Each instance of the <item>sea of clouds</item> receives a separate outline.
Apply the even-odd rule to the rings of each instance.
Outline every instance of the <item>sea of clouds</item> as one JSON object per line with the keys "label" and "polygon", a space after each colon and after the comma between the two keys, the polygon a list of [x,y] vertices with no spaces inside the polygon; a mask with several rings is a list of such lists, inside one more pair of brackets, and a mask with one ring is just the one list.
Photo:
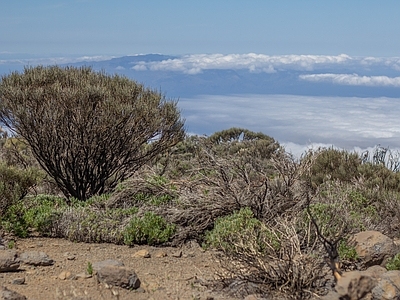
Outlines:
{"label": "sea of clouds", "polygon": [[399,120],[400,110],[400,99],[386,98],[328,97],[312,96],[281,95],[206,95],[193,98],[180,98],[179,105],[186,120],[188,132],[209,135],[216,131],[234,127],[246,128],[258,132],[262,132],[274,138],[285,145],[287,149],[297,155],[312,147],[335,147],[352,151],[355,150],[359,151],[380,145],[394,149],[400,149],[400,124]]}

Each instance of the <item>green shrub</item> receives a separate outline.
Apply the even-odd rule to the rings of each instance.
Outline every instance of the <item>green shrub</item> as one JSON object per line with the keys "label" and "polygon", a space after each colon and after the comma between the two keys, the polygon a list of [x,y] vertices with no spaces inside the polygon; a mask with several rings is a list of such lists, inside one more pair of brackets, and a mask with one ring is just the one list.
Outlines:
{"label": "green shrub", "polygon": [[12,240],[8,242],[8,249],[14,249],[15,245],[15,241],[13,240]]}
{"label": "green shrub", "polygon": [[146,244],[150,245],[161,244],[167,242],[172,236],[175,232],[175,225],[167,223],[165,219],[151,212],[147,212],[141,217],[133,217],[128,225],[125,229],[123,234],[124,236],[124,244],[131,246],[134,244]]}
{"label": "green shrub", "polygon": [[359,257],[356,250],[354,246],[350,245],[347,241],[343,240],[341,242],[340,240],[338,247],[338,251],[339,257],[343,260],[347,260],[354,261],[358,259]]}
{"label": "green shrub", "polygon": [[30,230],[35,230],[44,236],[50,236],[54,223],[61,213],[60,208],[66,207],[65,200],[59,197],[50,195],[39,195],[34,197],[27,197],[15,203],[14,205],[10,206],[8,210],[2,219],[3,226],[8,230],[20,237],[24,237],[28,236]]}
{"label": "green shrub", "polygon": [[[346,225],[344,221],[345,216],[341,212],[342,210],[339,203],[315,203],[311,204],[309,208],[312,216],[315,220],[317,224],[322,235],[328,238],[336,239],[338,233],[342,233],[343,229]],[[309,212],[305,212],[305,217],[308,223],[310,220],[308,213]]]}
{"label": "green shrub", "polygon": [[21,169],[16,167],[7,165],[4,163],[0,163],[0,216],[6,212],[8,208],[19,200],[26,196],[31,188],[38,184],[42,178],[43,174],[39,169],[33,167],[25,169]]}
{"label": "green shrub", "polygon": [[244,208],[230,215],[223,217],[217,219],[214,226],[214,229],[206,233],[205,238],[204,247],[206,248],[210,247],[222,250],[228,253],[233,253],[238,249],[238,245],[246,246],[242,242],[248,243],[248,246],[254,247],[256,252],[260,253],[264,252],[267,246],[268,245],[277,251],[280,247],[280,242],[279,237],[280,236],[270,230],[261,222],[255,218],[252,212],[249,208]]}
{"label": "green shrub", "polygon": [[396,255],[387,262],[386,267],[387,270],[400,270],[400,253],[397,253]]}
{"label": "green shrub", "polygon": [[93,266],[91,262],[88,262],[87,265],[86,271],[88,275],[93,275],[94,269],[93,271]]}
{"label": "green shrub", "polygon": [[53,231],[53,226],[55,222],[62,212],[61,208],[65,208],[66,206],[65,199],[56,196],[50,195],[38,195],[32,199],[32,201],[25,203],[26,209],[23,218],[28,227],[34,229],[39,233],[44,236],[52,236],[51,232]]}
{"label": "green shrub", "polygon": [[308,153],[305,159],[309,159],[311,156],[316,155],[316,158],[310,170],[310,179],[313,187],[316,187],[328,180],[338,180],[342,182],[350,182],[359,175],[358,169],[361,164],[361,160],[357,154],[348,152],[344,150],[339,150],[330,148],[328,149],[320,149],[314,152]]}
{"label": "green shrub", "polygon": [[367,187],[372,188],[378,188],[384,190],[390,191],[391,190],[396,191],[400,191],[400,172],[394,172],[383,165],[379,164],[379,165],[369,163],[365,163],[358,167],[359,176],[363,178]]}
{"label": "green shrub", "polygon": [[5,214],[2,215],[1,220],[2,226],[6,231],[11,232],[17,236],[23,238],[28,236],[29,232],[29,227],[26,223],[23,217],[25,211],[22,203],[19,201],[8,208]]}

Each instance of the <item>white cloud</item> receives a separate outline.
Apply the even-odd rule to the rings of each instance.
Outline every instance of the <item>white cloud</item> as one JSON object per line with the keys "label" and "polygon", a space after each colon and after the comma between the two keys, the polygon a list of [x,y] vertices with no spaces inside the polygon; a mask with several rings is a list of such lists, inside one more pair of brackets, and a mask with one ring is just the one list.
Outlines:
{"label": "white cloud", "polygon": [[326,74],[318,74],[300,75],[299,78],[303,80],[311,81],[316,82],[330,82],[336,84],[344,85],[361,86],[385,86],[400,87],[400,77],[375,76],[360,76],[356,74],[333,74],[330,73]]}
{"label": "white cloud", "polygon": [[[214,96],[209,95],[192,98],[180,99],[179,105],[186,120],[186,125],[190,131],[200,134],[210,134],[214,132],[232,127],[242,127],[256,132],[260,131],[294,148],[293,144],[302,145],[334,145],[345,149],[364,148],[379,144],[396,148],[400,148],[400,125],[397,119],[400,113],[399,98],[371,98],[337,97],[298,96],[290,95],[248,95]],[[299,153],[298,147],[292,151]]]}
{"label": "white cloud", "polygon": [[175,71],[190,74],[196,74],[200,73],[204,70],[213,69],[235,69],[233,70],[245,69],[251,72],[261,72],[272,73],[277,71],[290,69],[295,70],[313,70],[315,67],[342,64],[346,63],[352,60],[350,56],[343,54],[337,56],[299,55],[294,55],[272,56],[261,54],[250,53],[248,54],[196,54],[183,56],[179,58],[153,62],[140,62],[131,68],[137,70],[166,71]]}

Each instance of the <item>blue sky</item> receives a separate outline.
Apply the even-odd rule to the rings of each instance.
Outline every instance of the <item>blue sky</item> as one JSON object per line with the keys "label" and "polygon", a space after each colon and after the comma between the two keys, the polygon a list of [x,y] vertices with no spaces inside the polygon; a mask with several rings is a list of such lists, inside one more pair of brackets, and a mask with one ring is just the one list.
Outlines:
{"label": "blue sky", "polygon": [[[172,0],[119,0],[115,1],[99,0],[22,0],[14,1],[0,0],[0,75],[16,70],[22,70],[24,65],[77,63],[92,64],[94,68],[122,74],[164,92],[173,99],[178,98],[189,133],[208,134],[234,126],[264,132],[300,153],[310,145],[336,146],[347,149],[366,148],[379,144],[400,149],[400,61],[400,0],[375,1],[367,0]],[[151,53],[166,54],[165,59],[147,59],[141,60],[141,56],[124,56]]]}
{"label": "blue sky", "polygon": [[373,1],[367,0],[333,0],[329,1],[313,0],[281,0],[205,0],[201,1],[181,0],[148,0],[144,1],[124,0],[113,1],[77,0],[64,1],[50,0],[26,0],[10,1],[2,0],[0,14],[0,55],[5,56],[31,55],[40,56],[89,55],[121,55],[147,53],[180,54],[205,53],[261,53],[273,55],[292,54],[308,54],[335,55],[343,53],[353,56],[376,56],[380,57],[399,56],[400,42],[398,38],[400,26],[400,0]]}

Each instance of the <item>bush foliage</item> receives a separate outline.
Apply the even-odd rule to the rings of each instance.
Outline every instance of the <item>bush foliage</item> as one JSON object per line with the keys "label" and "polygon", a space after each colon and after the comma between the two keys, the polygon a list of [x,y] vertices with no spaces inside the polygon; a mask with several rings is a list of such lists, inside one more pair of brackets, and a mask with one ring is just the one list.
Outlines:
{"label": "bush foliage", "polygon": [[92,196],[109,191],[135,171],[162,152],[182,140],[184,134],[183,123],[175,102],[167,101],[161,94],[124,77],[107,75],[103,73],[98,73],[87,67],[78,68],[70,67],[63,68],[55,66],[47,67],[27,67],[22,74],[15,72],[2,77],[0,84],[0,120],[10,130],[23,137],[30,146],[35,157],[43,168],[55,181],[66,197],[74,197],[81,200],[86,200]]}

